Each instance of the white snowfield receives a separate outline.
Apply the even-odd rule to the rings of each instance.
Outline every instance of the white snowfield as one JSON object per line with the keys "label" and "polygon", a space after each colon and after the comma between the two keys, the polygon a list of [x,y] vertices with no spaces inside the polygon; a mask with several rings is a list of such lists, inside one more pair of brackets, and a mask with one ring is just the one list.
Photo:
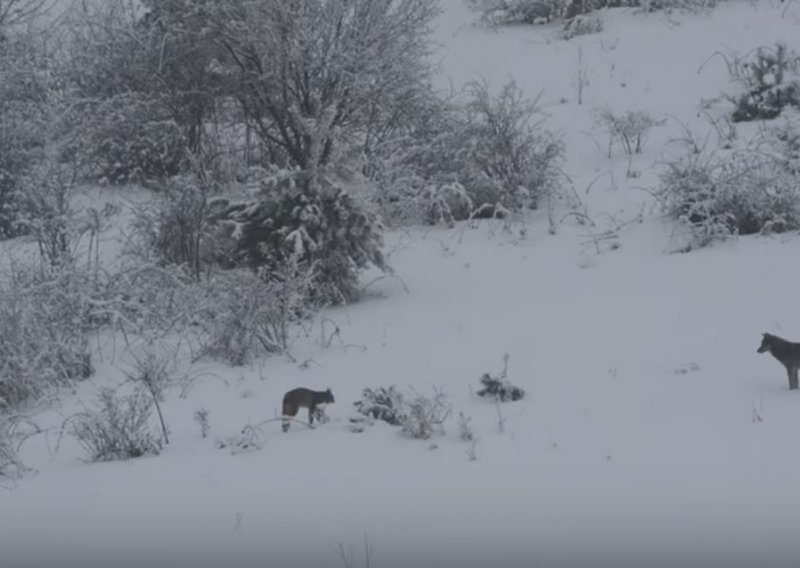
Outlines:
{"label": "white snowfield", "polygon": [[[170,390],[163,405],[172,441],[159,456],[114,463],[86,464],[75,440],[44,435],[25,443],[21,457],[38,471],[0,493],[0,567],[234,566],[295,567],[365,566],[365,534],[371,550],[369,566],[380,568],[565,567],[800,566],[800,392],[789,391],[785,371],[772,357],[755,353],[765,330],[800,342],[800,239],[795,235],[741,238],[686,254],[670,253],[682,243],[642,189],[655,187],[661,161],[675,152],[685,124],[705,137],[712,128],[698,111],[701,100],[734,90],[719,52],[745,52],[781,40],[800,48],[800,7],[776,2],[725,2],[707,14],[650,14],[618,9],[599,12],[604,31],[563,41],[555,25],[490,29],[470,25],[476,18],[457,0],[445,0],[439,31],[443,75],[456,86],[483,76],[495,89],[513,77],[531,98],[540,92],[548,127],[561,133],[567,146],[565,170],[598,227],[581,226],[568,217],[551,236],[545,211],[536,211],[524,226],[482,221],[477,228],[416,228],[387,235],[389,261],[410,289],[388,278],[368,288],[377,294],[358,304],[324,313],[340,330],[344,344],[321,345],[319,327],[312,337],[299,336],[291,350],[298,361],[313,360],[306,368],[276,356],[239,369],[208,362],[194,366],[199,377],[185,399]],[[444,435],[425,441],[407,439],[384,422],[351,433],[349,420],[363,388],[391,385],[429,394],[442,387],[454,409]],[[234,454],[214,443],[238,435],[243,427],[279,416],[283,393],[297,386],[332,390],[337,401],[325,409],[331,420],[312,431],[297,423],[284,435],[277,420],[261,426],[262,449]],[[641,176],[626,180],[627,158],[617,146],[608,160],[605,133],[593,122],[592,109],[608,105],[616,111],[643,110],[664,119],[631,165]],[[122,380],[125,358],[120,343],[116,358],[97,362],[97,372],[73,395],[35,417],[45,427],[92,403],[98,388]],[[496,407],[475,395],[480,374],[500,372],[507,351],[509,380],[527,390],[525,399]],[[642,220],[621,229],[616,250],[596,249],[589,235],[641,214]],[[477,440],[472,461],[456,427],[459,411],[471,417]],[[577,47],[589,72],[581,106],[576,103]],[[211,434],[203,440],[192,414],[202,406],[209,410]]]}

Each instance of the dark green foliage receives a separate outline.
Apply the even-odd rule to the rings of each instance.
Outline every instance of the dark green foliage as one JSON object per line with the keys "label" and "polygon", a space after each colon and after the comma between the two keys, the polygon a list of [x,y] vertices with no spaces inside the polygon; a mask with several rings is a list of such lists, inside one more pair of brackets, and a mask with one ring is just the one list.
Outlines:
{"label": "dark green foliage", "polygon": [[482,387],[476,394],[479,396],[492,398],[501,402],[515,401],[520,400],[525,397],[525,392],[522,388],[515,386],[508,381],[508,379],[502,376],[494,377],[485,372],[480,379]]}
{"label": "dark green foliage", "polygon": [[756,52],[754,59],[746,64],[747,75],[746,80],[748,91],[735,99],[736,106],[732,117],[735,122],[758,120],[766,120],[774,118],[787,106],[800,107],[800,82],[795,77],[800,60],[795,53],[788,53],[785,45],[778,43],[774,50],[759,48]]}
{"label": "dark green foliage", "polygon": [[309,187],[310,181],[305,175],[282,177],[265,187],[261,199],[255,202],[228,205],[218,217],[236,225],[241,233],[234,248],[237,260],[259,270],[268,278],[293,258],[302,265],[313,266],[315,275],[310,292],[312,301],[322,303],[340,303],[354,301],[358,295],[358,272],[371,265],[386,269],[382,254],[382,226],[375,216],[345,189],[325,178],[321,179],[313,190],[301,190],[302,186]]}
{"label": "dark green foliage", "polygon": [[403,395],[393,385],[388,387],[368,388],[363,389],[361,399],[353,403],[359,413],[374,419],[384,421],[391,425],[402,425],[406,418]]}

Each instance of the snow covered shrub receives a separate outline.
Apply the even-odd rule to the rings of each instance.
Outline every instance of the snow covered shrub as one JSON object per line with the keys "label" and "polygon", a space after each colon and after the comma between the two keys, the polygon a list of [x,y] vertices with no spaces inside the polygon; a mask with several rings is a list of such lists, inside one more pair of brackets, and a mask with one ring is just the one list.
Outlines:
{"label": "snow covered shrub", "polygon": [[145,247],[153,251],[161,264],[185,265],[195,277],[199,278],[203,269],[215,262],[222,260],[224,254],[220,236],[210,220],[208,200],[215,191],[209,181],[201,179],[195,175],[187,174],[172,177],[160,186],[158,194],[154,200],[137,208],[134,228],[137,234],[143,239]]}
{"label": "snow covered shrub", "polygon": [[429,439],[432,435],[443,432],[443,425],[449,416],[451,409],[444,392],[434,388],[434,396],[428,397],[418,394],[406,402],[406,415],[401,424],[403,434],[414,439]]}
{"label": "snow covered shrub", "polygon": [[219,199],[212,205],[222,210],[214,217],[230,227],[236,241],[234,255],[238,261],[258,270],[268,279],[291,259],[300,266],[313,271],[308,299],[318,304],[350,302],[358,298],[358,271],[372,265],[387,270],[381,251],[383,241],[382,226],[377,218],[365,205],[359,197],[347,189],[346,182],[335,173],[313,175],[307,172],[279,172],[263,179],[259,199],[250,202],[234,203]]}
{"label": "snow covered shrub", "polygon": [[20,461],[17,450],[14,444],[16,435],[14,435],[15,425],[15,420],[10,416],[4,415],[0,409],[0,478],[15,479],[21,476],[28,468]]}
{"label": "snow covered shrub", "polygon": [[110,275],[102,282],[102,288],[97,298],[91,301],[92,308],[91,315],[100,325],[112,325],[151,340],[161,338],[171,331],[180,330],[182,326],[190,322],[189,317],[197,306],[192,294],[194,279],[183,266],[168,266],[160,267],[137,260],[133,266]]}
{"label": "snow covered shrub", "polygon": [[562,0],[469,0],[470,7],[481,14],[482,19],[494,25],[503,25],[517,23],[536,24],[549,22],[563,15],[564,4]]}
{"label": "snow covered shrub", "polygon": [[87,299],[91,290],[90,275],[67,267],[47,273],[33,268],[29,273],[20,267],[16,267],[11,281],[4,285],[0,297],[0,358],[0,406],[15,408],[25,402],[36,400],[63,386],[68,386],[74,381],[88,377],[92,372],[87,330],[91,328],[90,309]]}
{"label": "snow covered shrub", "polygon": [[562,143],[551,133],[543,128],[537,100],[527,100],[522,90],[514,81],[505,84],[497,95],[492,95],[486,82],[474,81],[467,85],[466,120],[464,130],[459,133],[467,149],[469,170],[461,173],[464,179],[458,179],[467,189],[476,206],[498,203],[512,212],[526,206],[535,208],[540,198],[553,190],[558,176],[558,167],[564,151]]}
{"label": "snow covered shrub", "polygon": [[363,389],[361,399],[353,403],[359,413],[374,419],[381,420],[391,425],[400,425],[404,422],[406,418],[404,406],[404,396],[393,386],[388,387],[368,388]]}
{"label": "snow covered shrub", "polygon": [[613,113],[609,108],[595,109],[595,122],[607,129],[609,136],[608,155],[610,159],[612,145],[614,141],[621,144],[626,155],[630,156],[641,152],[651,129],[664,124],[664,120],[657,120],[648,113],[641,111],[627,111],[621,116]]}
{"label": "snow covered shrub", "polygon": [[45,142],[46,123],[42,112],[47,100],[46,78],[48,63],[37,42],[30,37],[13,34],[0,40],[0,239],[12,238],[24,233],[24,228],[17,223],[20,209],[19,198],[22,192],[21,181],[38,160]]}
{"label": "snow covered shrub", "polygon": [[695,12],[707,9],[716,5],[717,0],[567,0],[567,4],[565,17],[568,19],[580,14],[587,14],[591,12],[602,8],[623,7],[638,7],[648,12],[664,10],[665,11],[678,10],[691,12]]}
{"label": "snow covered shrub", "polygon": [[603,28],[603,23],[601,19],[592,15],[578,15],[567,20],[564,25],[561,35],[563,39],[567,40],[580,35],[585,35],[602,32]]}
{"label": "snow covered shrub", "polygon": [[94,410],[86,410],[75,415],[69,420],[69,431],[78,441],[87,453],[90,462],[97,462],[125,460],[150,454],[157,455],[161,449],[161,441],[153,432],[149,423],[153,403],[151,397],[141,390],[127,395],[118,396],[113,389],[105,388],[100,391]]}
{"label": "snow covered shrub", "polygon": [[425,221],[431,224],[443,224],[452,227],[457,219],[463,219],[469,217],[475,209],[473,201],[464,186],[457,182],[440,184],[433,184],[428,187],[425,193],[426,207]]}
{"label": "snow covered shrub", "polygon": [[73,164],[59,163],[54,156],[46,156],[37,163],[21,181],[18,202],[19,213],[17,227],[36,242],[41,259],[53,266],[68,264],[75,260],[79,245],[88,235],[89,263],[97,260],[90,257],[98,242],[98,235],[104,222],[114,215],[118,210],[113,204],[107,204],[101,208],[88,207],[74,208],[74,202],[79,193],[78,173]]}
{"label": "snow covered shrub", "polygon": [[482,387],[477,393],[478,396],[490,398],[499,402],[505,402],[521,400],[525,395],[525,391],[521,388],[514,385],[507,378],[508,370],[508,362],[510,357],[507,352],[503,357],[504,366],[502,370],[497,376],[493,376],[488,373],[484,373],[480,379]]}
{"label": "snow covered shrub", "polygon": [[79,222],[71,206],[71,200],[74,196],[74,177],[69,174],[63,166],[47,161],[36,166],[31,174],[24,180],[19,200],[20,212],[18,222],[24,233],[31,234],[36,241],[41,258],[52,266],[71,261],[77,242],[80,238],[85,225]]}
{"label": "snow covered shrub", "polygon": [[691,246],[705,246],[716,240],[735,235],[788,231],[800,228],[800,178],[797,167],[795,137],[790,134],[800,132],[800,125],[765,131],[762,137],[743,150],[721,153],[688,153],[666,163],[667,169],[662,175],[658,192],[665,210],[670,216],[689,228],[692,238]]}
{"label": "snow covered shrub", "polygon": [[750,61],[743,66],[744,74],[743,80],[747,91],[738,97],[731,97],[736,107],[732,116],[735,122],[775,118],[786,106],[800,107],[800,57],[792,51],[788,51],[784,44],[778,43],[774,49],[759,47]]}
{"label": "snow covered shrub", "polygon": [[478,396],[491,398],[501,402],[505,402],[521,400],[525,395],[525,391],[521,388],[511,384],[509,380],[503,376],[494,377],[487,373],[485,373],[481,376],[480,381],[482,388],[477,392]]}
{"label": "snow covered shrub", "polygon": [[119,184],[163,179],[181,173],[187,164],[187,142],[179,125],[163,111],[157,103],[135,94],[124,94],[112,98],[84,110],[92,115],[94,120],[87,128],[87,138],[82,142],[81,159],[88,166],[93,178],[112,184]]}
{"label": "snow covered shrub", "polygon": [[563,156],[563,146],[556,136],[544,128],[537,102],[526,99],[522,90],[513,82],[504,85],[497,94],[492,93],[486,82],[471,82],[459,96],[446,99],[432,96],[406,124],[407,137],[397,140],[388,141],[368,156],[367,175],[377,186],[375,198],[384,218],[393,224],[414,223],[448,223],[469,218],[501,217],[524,207],[535,208],[542,197],[556,191],[561,179],[560,161]]}
{"label": "snow covered shrub", "polygon": [[197,304],[193,313],[193,320],[201,327],[202,354],[236,365],[244,365],[259,347],[268,353],[287,353],[291,327],[307,315],[306,303],[314,276],[313,270],[292,262],[290,257],[283,266],[276,266],[275,271],[268,276],[245,269],[234,269],[217,272],[197,286],[200,292],[196,298]]}

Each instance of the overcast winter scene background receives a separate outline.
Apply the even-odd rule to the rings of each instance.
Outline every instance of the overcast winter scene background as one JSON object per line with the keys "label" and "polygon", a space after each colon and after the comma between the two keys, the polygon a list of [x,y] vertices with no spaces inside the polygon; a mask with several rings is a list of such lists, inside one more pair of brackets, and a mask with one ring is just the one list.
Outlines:
{"label": "overcast winter scene background", "polygon": [[128,0],[84,1],[0,0],[0,567],[124,566],[389,568],[726,566],[798,566],[800,519],[800,397],[777,358],[757,353],[764,331],[800,342],[800,3],[774,0]]}

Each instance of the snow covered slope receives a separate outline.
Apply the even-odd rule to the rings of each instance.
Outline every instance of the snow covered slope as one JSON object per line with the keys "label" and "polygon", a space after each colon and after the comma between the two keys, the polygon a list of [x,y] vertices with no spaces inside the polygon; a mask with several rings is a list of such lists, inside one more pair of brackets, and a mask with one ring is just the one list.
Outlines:
{"label": "snow covered slope", "polygon": [[[0,493],[0,566],[365,566],[364,537],[372,551],[370,565],[378,567],[581,566],[797,566],[800,559],[795,543],[800,517],[796,432],[800,430],[800,394],[788,391],[784,369],[767,355],[755,354],[763,330],[800,340],[798,237],[744,238],[688,254],[671,254],[671,229],[653,212],[647,188],[655,184],[658,165],[686,124],[704,135],[711,128],[698,114],[699,101],[730,89],[726,67],[715,51],[745,51],[783,39],[798,48],[798,23],[791,9],[778,2],[728,2],[708,14],[670,16],[615,10],[600,12],[605,31],[565,42],[551,26],[494,30],[470,26],[473,17],[458,0],[446,0],[440,28],[442,68],[455,87],[481,75],[496,87],[512,77],[533,97],[541,90],[549,126],[562,133],[567,145],[567,171],[598,228],[581,227],[569,220],[550,236],[544,212],[537,212],[526,227],[483,222],[477,228],[415,229],[388,235],[389,260],[408,287],[388,278],[370,286],[375,296],[357,305],[326,312],[327,333],[338,324],[342,341],[325,342],[319,325],[296,342],[292,353],[305,366],[277,357],[241,369],[201,362],[191,372],[198,376],[185,398],[171,391],[163,405],[172,440],[160,456],[117,463],[86,465],[75,441],[50,435],[30,438],[22,457],[39,471]],[[362,388],[390,385],[430,394],[434,386],[446,391],[454,411],[443,436],[424,441],[407,439],[382,422],[353,434],[349,421]],[[279,414],[282,394],[297,385],[333,389],[337,402],[326,409],[331,421],[312,431],[296,425],[285,435],[275,421],[261,426],[261,450],[233,454],[214,445]],[[605,133],[594,123],[592,109],[608,105],[615,110],[640,109],[666,119],[631,165],[641,176],[626,180],[629,163],[618,147],[607,159]],[[126,356],[109,350],[97,373],[61,406],[36,417],[43,426],[56,425],[91,401],[98,387],[121,380]],[[498,408],[474,395],[481,373],[500,371],[504,352],[509,354],[508,379],[527,390],[527,398]],[[644,218],[621,229],[615,250],[597,249],[592,234],[641,214]],[[458,435],[457,413],[469,415],[477,438],[474,461]],[[582,106],[575,102],[578,46],[589,74]],[[210,411],[211,437],[202,438],[192,413],[203,407]]]}

